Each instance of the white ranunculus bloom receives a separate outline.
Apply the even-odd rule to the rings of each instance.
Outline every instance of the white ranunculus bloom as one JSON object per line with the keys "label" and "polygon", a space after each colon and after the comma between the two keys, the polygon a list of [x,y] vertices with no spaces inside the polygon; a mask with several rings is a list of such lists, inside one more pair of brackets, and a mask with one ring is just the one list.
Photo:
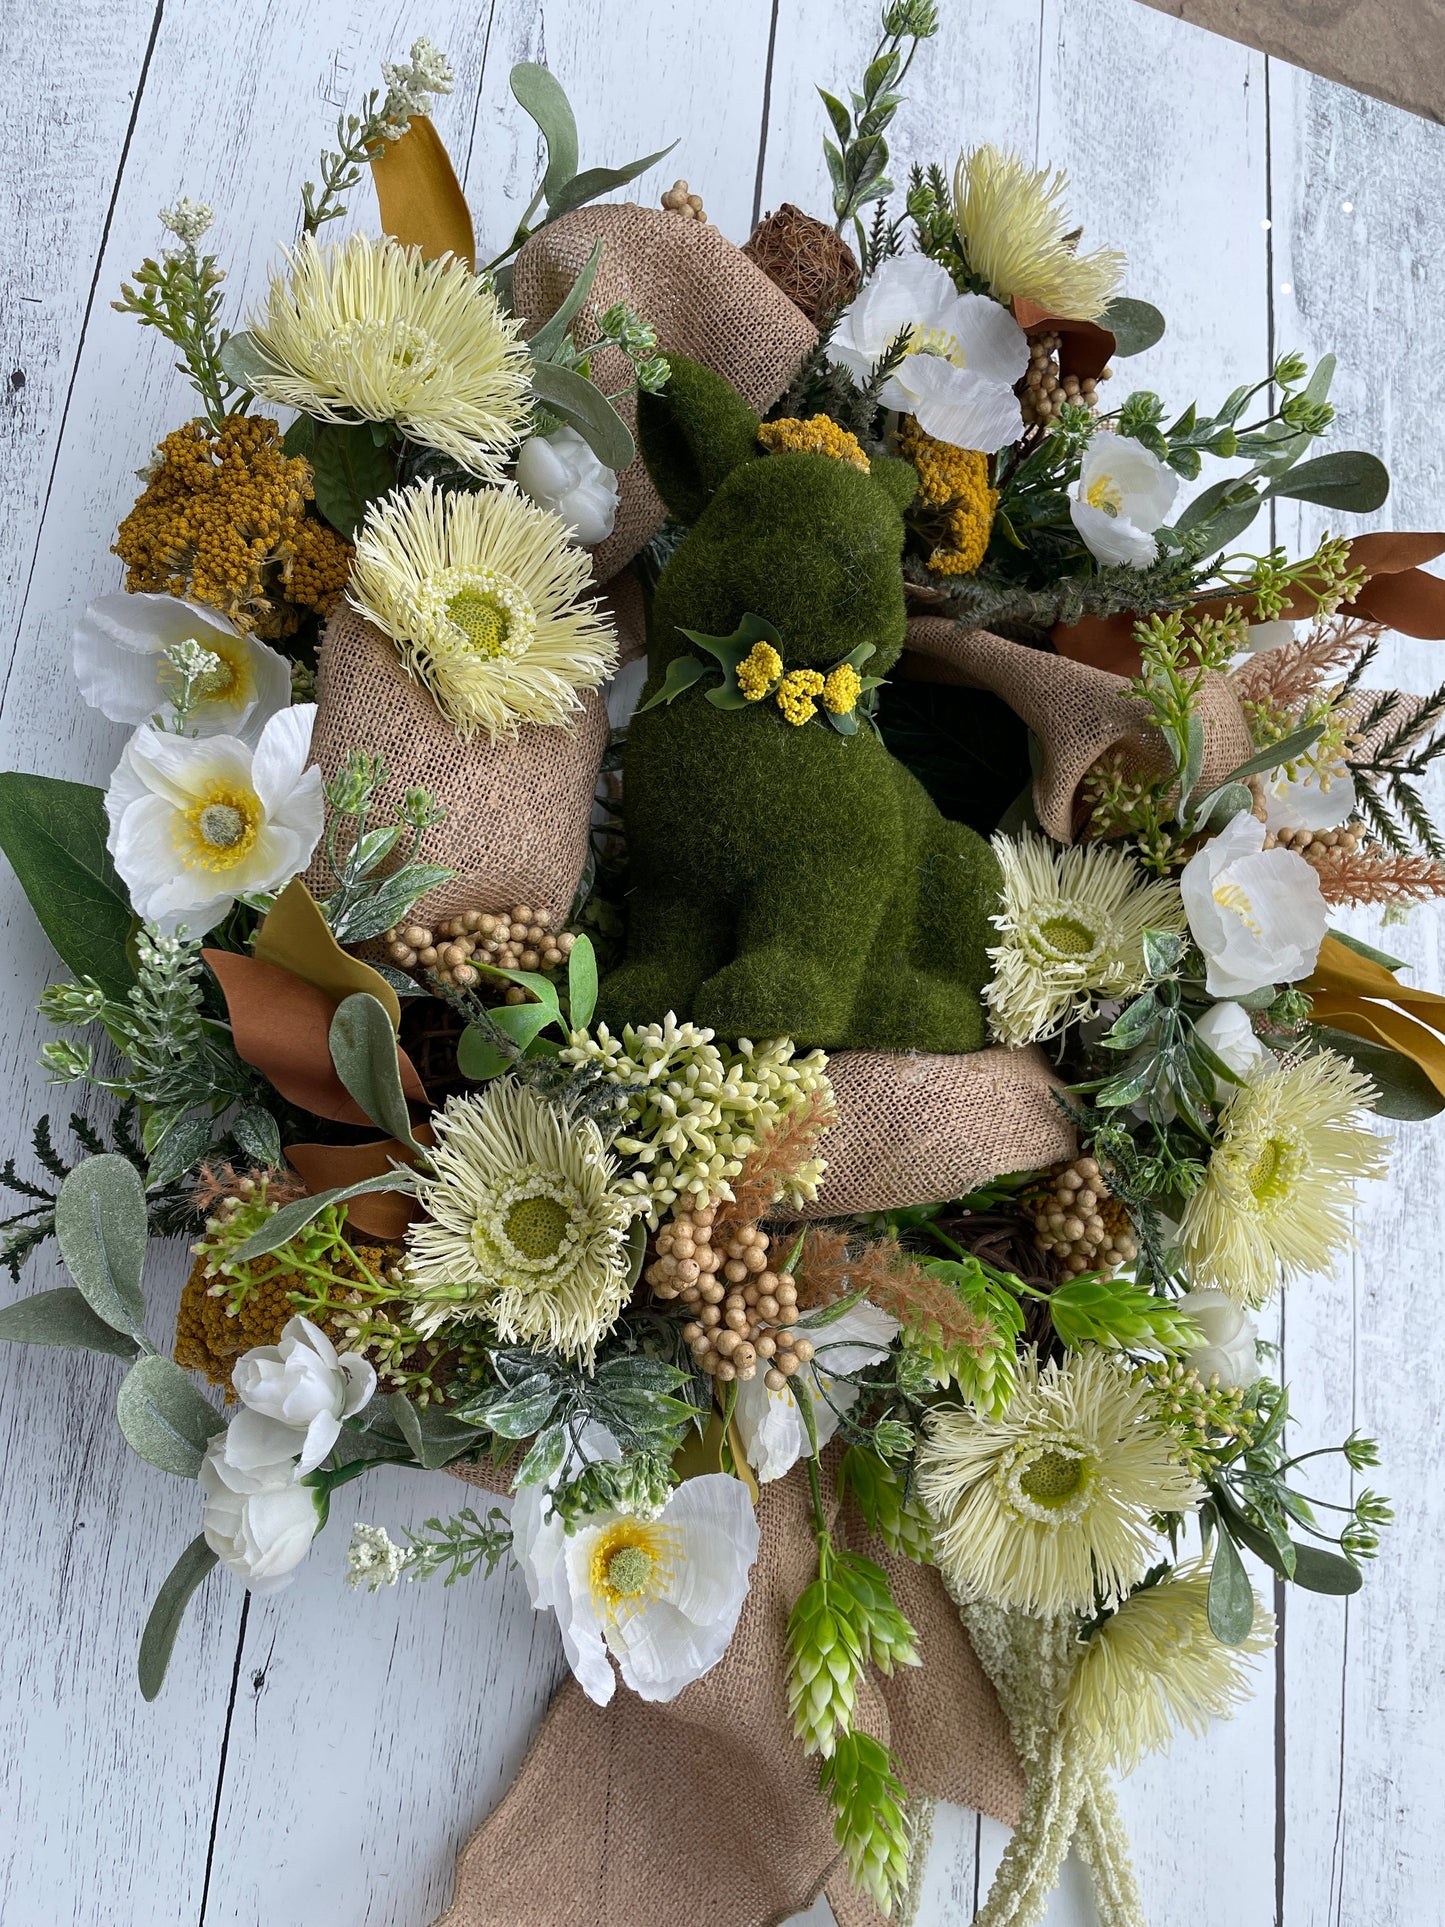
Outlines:
{"label": "white ranunculus bloom", "polygon": [[[900,1327],[896,1318],[864,1301],[810,1334],[815,1349],[813,1361],[798,1374],[811,1394],[820,1447],[833,1437],[841,1416],[856,1400],[858,1391],[841,1377],[881,1361]],[[808,1451],[808,1439],[801,1411],[790,1385],[774,1392],[768,1389],[761,1371],[753,1380],[739,1382],[735,1413],[746,1456],[761,1483],[784,1476]]]}
{"label": "white ranunculus bloom", "polygon": [[1184,1362],[1206,1385],[1213,1375],[1222,1390],[1246,1388],[1259,1377],[1257,1356],[1258,1332],[1254,1319],[1230,1294],[1216,1288],[1195,1288],[1178,1299],[1176,1308],[1189,1317],[1202,1332],[1202,1343],[1182,1353]]}
{"label": "white ranunculus bloom", "polygon": [[293,1432],[293,1450],[299,1451],[299,1472],[304,1475],[321,1464],[339,1436],[342,1420],[365,1407],[375,1391],[376,1373],[370,1362],[356,1354],[339,1354],[327,1336],[309,1320],[298,1316],[288,1322],[277,1345],[252,1348],[235,1364],[232,1383],[244,1406],[284,1425]]}
{"label": "white ranunculus bloom", "polygon": [[1332,774],[1326,788],[1322,785],[1316,773],[1311,770],[1295,779],[1280,768],[1265,780],[1264,793],[1267,829],[1276,832],[1283,830],[1322,830],[1338,827],[1348,822],[1355,812],[1357,797],[1354,781],[1347,771]]}
{"label": "white ranunculus bloom", "polygon": [[1196,1033],[1213,1052],[1238,1076],[1247,1076],[1255,1066],[1266,1060],[1273,1061],[1273,1055],[1254,1032],[1248,1012],[1235,1001],[1222,1001],[1212,1006],[1195,1024]]}
{"label": "white ranunculus bloom", "polygon": [[256,638],[240,634],[228,620],[214,612],[162,593],[113,593],[90,602],[74,633],[74,669],[84,700],[114,721],[137,726],[166,711],[180,688],[180,678],[164,652],[190,640],[217,658],[218,666],[193,687],[190,729],[199,736],[230,734],[253,743],[270,717],[290,703],[291,675],[287,660]]}
{"label": "white ranunculus bloom", "polygon": [[573,540],[584,546],[599,543],[613,532],[620,496],[616,472],[602,463],[581,435],[568,425],[546,436],[532,435],[523,445],[516,460],[516,481],[523,492],[540,506],[558,515],[568,526]]}
{"label": "white ranunculus bloom", "polygon": [[615,1659],[625,1684],[647,1701],[669,1701],[721,1660],[735,1628],[758,1549],[758,1529],[748,1492],[741,1482],[725,1474],[709,1474],[680,1484],[656,1518],[616,1512],[597,1513],[561,1540],[560,1552],[544,1584],[558,1617],[567,1659],[584,1691],[597,1704],[608,1704],[616,1687],[609,1656]]}
{"label": "white ranunculus bloom", "polygon": [[[308,1551],[320,1523],[316,1492],[297,1480],[294,1431],[256,1413],[243,1410],[228,1428],[210,1440],[198,1477],[206,1498],[202,1534],[224,1567],[256,1594],[274,1592],[287,1584]],[[293,1456],[267,1458],[283,1434]]]}
{"label": "white ranunculus bloom", "polygon": [[1094,437],[1084,455],[1078,485],[1069,505],[1073,524],[1094,557],[1102,564],[1145,568],[1157,559],[1158,547],[1154,532],[1167,521],[1178,488],[1178,476],[1134,438],[1101,432]]}
{"label": "white ranunculus bloom", "polygon": [[137,730],[113,775],[105,800],[111,829],[106,843],[138,916],[170,936],[183,926],[194,936],[213,928],[237,897],[276,893],[306,868],[324,827],[320,769],[306,767],[316,706],[302,705],[278,711],[267,723],[254,750],[235,737],[222,735],[195,741],[143,727]]}
{"label": "white ranunculus bloom", "polygon": [[1297,981],[1311,974],[1326,931],[1327,915],[1317,873],[1299,854],[1281,847],[1264,851],[1265,824],[1243,811],[1191,858],[1179,879],[1192,937],[1206,957],[1206,986],[1213,997],[1236,998],[1273,984]]}
{"label": "white ranunculus bloom", "polygon": [[909,254],[887,259],[839,321],[827,352],[862,383],[905,327],[912,330],[908,351],[899,369],[884,384],[879,397],[883,406],[913,415],[927,434],[961,448],[992,454],[1019,437],[1023,428],[1021,407],[1013,386],[1027,373],[1029,354],[1026,337],[1005,308],[984,295],[959,294],[946,268],[922,254]]}

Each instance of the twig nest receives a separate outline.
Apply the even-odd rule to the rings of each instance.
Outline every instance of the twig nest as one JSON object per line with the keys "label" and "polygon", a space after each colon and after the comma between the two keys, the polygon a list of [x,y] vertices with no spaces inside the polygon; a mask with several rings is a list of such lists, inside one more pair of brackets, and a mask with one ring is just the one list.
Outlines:
{"label": "twig nest", "polygon": [[862,276],[856,259],[842,238],[830,227],[787,202],[760,223],[742,250],[816,325],[853,300]]}

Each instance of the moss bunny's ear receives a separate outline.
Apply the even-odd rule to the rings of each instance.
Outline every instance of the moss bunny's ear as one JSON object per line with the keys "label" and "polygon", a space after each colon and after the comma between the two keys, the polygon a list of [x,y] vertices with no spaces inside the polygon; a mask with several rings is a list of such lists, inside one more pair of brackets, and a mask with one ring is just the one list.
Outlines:
{"label": "moss bunny's ear", "polygon": [[638,438],[649,474],[671,515],[688,526],[695,522],[719,485],[734,468],[762,454],[757,441],[759,419],[742,396],[724,378],[702,364],[681,356],[669,356],[671,373],[662,393],[638,395]]}
{"label": "moss bunny's ear", "polygon": [[900,458],[889,456],[874,456],[871,461],[872,477],[901,513],[912,503],[918,487],[918,474],[912,464]]}

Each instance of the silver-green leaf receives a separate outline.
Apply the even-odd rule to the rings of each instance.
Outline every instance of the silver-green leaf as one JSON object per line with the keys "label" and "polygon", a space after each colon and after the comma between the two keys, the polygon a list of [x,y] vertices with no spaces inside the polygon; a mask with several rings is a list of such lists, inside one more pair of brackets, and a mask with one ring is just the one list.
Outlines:
{"label": "silver-green leaf", "polygon": [[196,1389],[184,1372],[170,1359],[154,1354],[140,1359],[123,1380],[118,1393],[116,1411],[120,1430],[137,1455],[158,1469],[193,1479],[199,1472],[208,1440],[217,1432],[225,1429],[226,1421]]}
{"label": "silver-green leaf", "polygon": [[38,1293],[0,1309],[0,1341],[55,1346],[100,1352],[128,1359],[136,1357],[138,1348],[135,1341],[97,1316],[81,1292],[72,1285]]}
{"label": "silver-green leaf", "polygon": [[373,1123],[392,1137],[414,1146],[409,1108],[402,1084],[396,1035],[387,1012],[378,999],[363,991],[346,997],[336,1009],[329,1031],[329,1047],[336,1072],[348,1092]]}
{"label": "silver-green leaf", "polygon": [[107,1153],[81,1161],[62,1182],[55,1209],[56,1237],[64,1263],[92,1310],[108,1325],[137,1339],[143,1339],[145,1310],[142,1277],[148,1230],[144,1191],[140,1175],[128,1159],[118,1153]]}
{"label": "silver-green leaf", "polygon": [[635,456],[635,444],[629,428],[601,390],[575,371],[547,361],[533,361],[533,390],[540,402],[577,429],[597,457],[605,466],[619,472],[629,468]]}
{"label": "silver-green leaf", "polygon": [[138,1653],[138,1674],[142,1696],[152,1702],[161,1690],[180,1625],[190,1599],[219,1561],[202,1536],[198,1535],[183,1551],[163,1583],[146,1622]]}

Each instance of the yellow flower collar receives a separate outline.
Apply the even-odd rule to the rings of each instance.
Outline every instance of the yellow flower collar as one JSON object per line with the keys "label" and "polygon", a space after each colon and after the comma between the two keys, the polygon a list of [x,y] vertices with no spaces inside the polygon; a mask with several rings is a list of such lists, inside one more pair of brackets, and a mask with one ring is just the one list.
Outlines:
{"label": "yellow flower collar", "polygon": [[[884,679],[861,676],[862,665],[874,654],[874,644],[863,643],[826,672],[812,668],[786,669],[780,646],[782,639],[774,625],[759,615],[747,613],[732,636],[721,638],[682,628],[681,633],[711,656],[723,672],[723,683],[704,692],[707,700],[720,709],[740,709],[772,699],[788,724],[798,728],[819,716],[844,737],[856,734],[861,720],[872,726],[870,697]],[[711,665],[690,654],[671,661],[662,688],[638,708],[638,713],[671,702],[710,671]]]}

